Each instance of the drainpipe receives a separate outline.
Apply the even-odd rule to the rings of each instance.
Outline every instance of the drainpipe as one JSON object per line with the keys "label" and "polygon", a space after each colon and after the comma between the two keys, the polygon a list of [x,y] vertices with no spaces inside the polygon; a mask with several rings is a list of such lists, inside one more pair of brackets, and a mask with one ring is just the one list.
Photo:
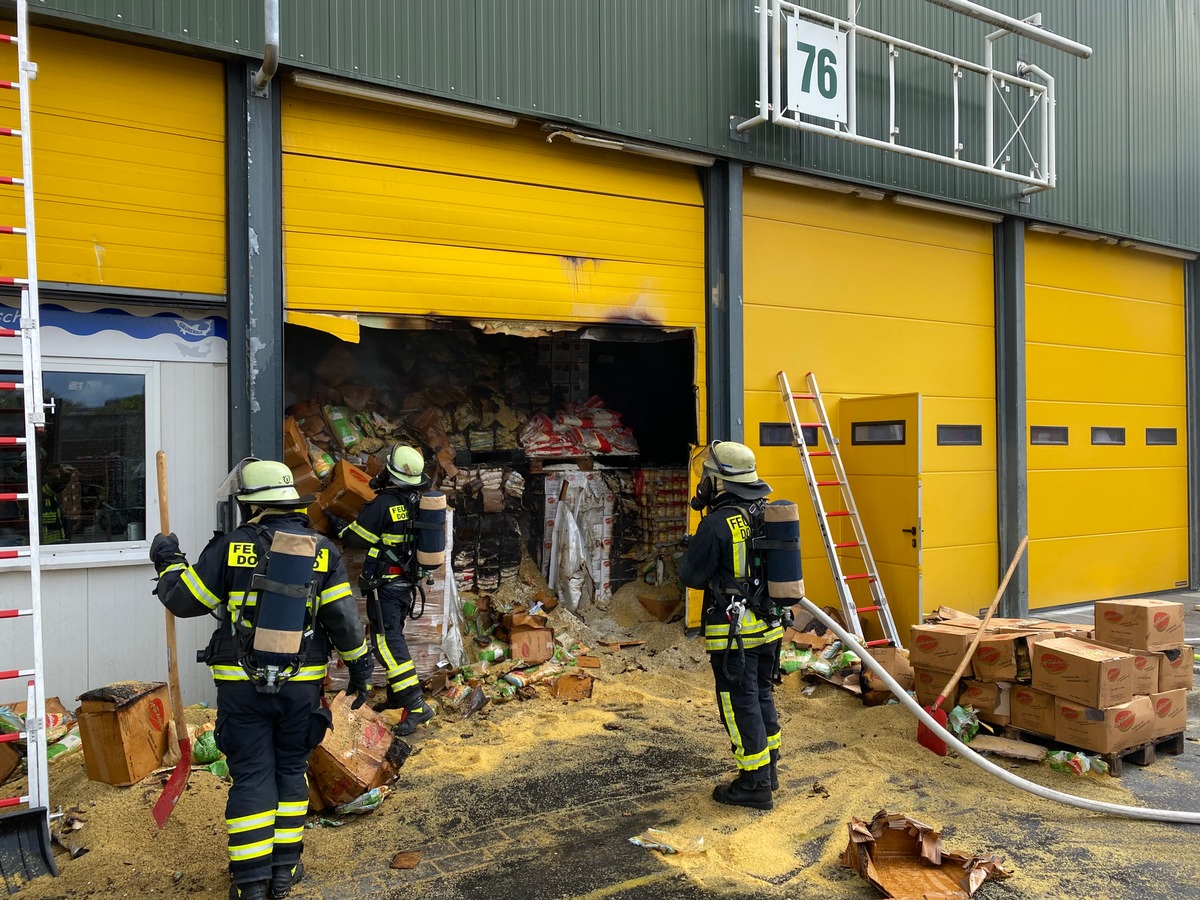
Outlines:
{"label": "drainpipe", "polygon": [[264,0],[264,8],[265,42],[262,66],[252,76],[252,93],[256,96],[265,96],[270,83],[277,70],[279,60],[280,40],[279,15],[279,0]]}

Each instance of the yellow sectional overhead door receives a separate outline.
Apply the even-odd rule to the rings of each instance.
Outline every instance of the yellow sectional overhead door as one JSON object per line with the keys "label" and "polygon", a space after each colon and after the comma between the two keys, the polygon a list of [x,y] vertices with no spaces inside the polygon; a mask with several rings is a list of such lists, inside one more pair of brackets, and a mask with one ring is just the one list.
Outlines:
{"label": "yellow sectional overhead door", "polygon": [[1030,231],[1027,244],[1027,378],[1029,438],[1030,606],[1038,607],[1170,589],[1186,584],[1188,573],[1184,268],[1182,261],[1137,251]]}

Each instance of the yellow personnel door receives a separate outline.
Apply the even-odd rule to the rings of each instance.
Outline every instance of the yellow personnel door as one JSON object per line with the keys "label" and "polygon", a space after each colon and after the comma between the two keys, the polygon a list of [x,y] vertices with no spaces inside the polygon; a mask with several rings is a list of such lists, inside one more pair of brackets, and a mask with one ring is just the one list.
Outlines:
{"label": "yellow personnel door", "polygon": [[[838,414],[840,442],[839,449],[864,530],[901,639],[906,642],[911,626],[920,622],[921,608],[921,397],[917,393],[841,400]],[[844,571],[849,574],[865,571],[857,549],[840,550]],[[857,606],[872,605],[870,594],[863,580],[850,581]],[[882,637],[875,614],[863,615],[868,638]],[[853,530],[848,523],[841,525],[839,542],[854,541]]]}

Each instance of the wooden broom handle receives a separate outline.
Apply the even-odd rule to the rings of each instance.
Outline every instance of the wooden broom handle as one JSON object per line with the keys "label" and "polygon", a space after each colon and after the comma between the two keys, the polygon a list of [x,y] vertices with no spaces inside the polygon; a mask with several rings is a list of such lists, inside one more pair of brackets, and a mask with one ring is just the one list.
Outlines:
{"label": "wooden broom handle", "polygon": [[971,660],[978,645],[989,624],[1025,550],[1029,539],[1027,535],[1021,540],[1013,558],[1002,580],[994,598],[969,647],[954,673],[938,697],[934,705],[935,709],[940,707],[945,698],[956,685]]}
{"label": "wooden broom handle", "polygon": [[[179,680],[179,672],[177,656],[176,625],[175,617],[169,609],[165,609],[166,642],[168,665],[169,690],[178,740],[187,742],[187,732]],[[160,525],[160,532],[165,535],[170,533],[166,452],[159,450],[156,454],[157,484]]]}

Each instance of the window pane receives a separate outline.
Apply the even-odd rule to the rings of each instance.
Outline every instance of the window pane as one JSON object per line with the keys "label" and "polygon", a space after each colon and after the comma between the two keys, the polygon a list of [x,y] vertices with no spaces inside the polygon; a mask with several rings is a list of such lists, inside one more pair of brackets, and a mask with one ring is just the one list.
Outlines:
{"label": "window pane", "polygon": [[1091,443],[1094,445],[1125,445],[1125,429],[1120,427],[1092,427],[1091,432]]}
{"label": "window pane", "polygon": [[1064,426],[1030,426],[1030,443],[1036,445],[1068,445],[1068,428]]}
{"label": "window pane", "polygon": [[1162,445],[1168,445],[1173,446],[1177,444],[1177,430],[1174,428],[1161,428],[1147,427],[1145,441],[1147,446]]}
{"label": "window pane", "polygon": [[[37,441],[41,493],[37,501],[42,542],[47,545],[141,540],[145,535],[145,384],[143,375],[75,372],[44,372],[44,395],[48,403],[46,428]],[[0,503],[0,544],[10,546],[28,544],[28,515],[25,501]],[[0,435],[24,435],[23,394],[19,391],[0,394]],[[25,447],[3,448],[3,491],[25,492]],[[21,381],[21,372],[5,372],[0,379]]]}
{"label": "window pane", "polygon": [[789,423],[771,422],[760,422],[759,446],[763,447],[772,446],[790,446],[792,442],[792,431]]}
{"label": "window pane", "polygon": [[937,425],[937,444],[944,446],[977,446],[982,444],[982,425]]}
{"label": "window pane", "polygon": [[852,444],[905,444],[905,423],[902,419],[897,421],[865,422],[852,422]]}

